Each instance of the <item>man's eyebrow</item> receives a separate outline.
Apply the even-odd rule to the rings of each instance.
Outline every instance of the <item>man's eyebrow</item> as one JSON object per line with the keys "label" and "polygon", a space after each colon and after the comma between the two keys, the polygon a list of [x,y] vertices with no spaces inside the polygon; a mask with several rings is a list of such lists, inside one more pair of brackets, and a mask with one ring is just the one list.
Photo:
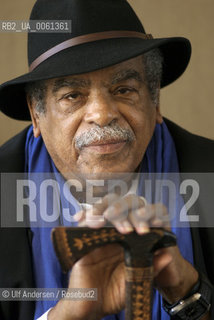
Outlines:
{"label": "man's eyebrow", "polygon": [[141,73],[133,69],[125,69],[127,70],[122,70],[118,72],[114,75],[113,76],[111,82],[112,85],[117,84],[117,83],[131,79],[135,79],[136,81],[141,82],[142,82],[143,84],[144,80],[141,74]]}
{"label": "man's eyebrow", "polygon": [[52,93],[56,93],[57,91],[63,87],[76,88],[81,88],[81,87],[85,88],[90,86],[91,82],[88,80],[76,78],[67,79],[65,78],[59,78],[61,79],[56,79],[53,85],[52,89]]}

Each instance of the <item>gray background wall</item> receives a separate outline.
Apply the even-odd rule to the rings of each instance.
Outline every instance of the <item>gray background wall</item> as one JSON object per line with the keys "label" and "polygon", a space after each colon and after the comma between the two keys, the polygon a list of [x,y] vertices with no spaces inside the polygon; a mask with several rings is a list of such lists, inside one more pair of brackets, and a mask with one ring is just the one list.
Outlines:
{"label": "gray background wall", "polygon": [[[214,0],[141,0],[129,0],[143,23],[147,33],[151,33],[156,37],[184,36],[190,39],[192,44],[193,50],[192,58],[188,69],[182,77],[172,85],[162,90],[161,95],[161,103],[162,113],[167,117],[193,132],[210,138],[214,138],[214,110],[213,106],[214,66],[213,60],[214,56],[214,42],[213,38],[214,24],[213,18],[214,10]],[[20,75],[27,72],[26,34],[0,33],[0,83]],[[0,20],[27,20],[34,1],[35,0],[21,0],[17,1],[11,0],[0,0]],[[0,144],[25,127],[27,123],[14,120],[7,117],[0,113]]]}

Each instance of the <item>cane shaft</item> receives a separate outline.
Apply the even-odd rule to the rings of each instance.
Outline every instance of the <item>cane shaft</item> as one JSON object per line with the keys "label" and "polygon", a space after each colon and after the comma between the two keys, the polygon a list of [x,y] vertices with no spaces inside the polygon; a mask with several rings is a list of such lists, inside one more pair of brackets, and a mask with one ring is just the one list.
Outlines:
{"label": "cane shaft", "polygon": [[125,320],[151,320],[151,310],[152,292],[153,266],[149,267],[139,268],[134,268],[126,267],[126,301]]}
{"label": "cane shaft", "polygon": [[72,268],[73,264],[94,249],[110,243],[119,243],[124,249],[125,274],[126,290],[126,320],[150,320],[151,318],[152,300],[153,266],[153,252],[159,248],[171,246],[176,244],[176,240],[174,235],[168,231],[156,228],[146,235],[140,236],[135,232],[125,235],[120,233],[114,228],[103,228],[96,230],[85,228],[70,228],[60,227],[53,230],[52,237],[56,253],[64,271],[67,271]]}

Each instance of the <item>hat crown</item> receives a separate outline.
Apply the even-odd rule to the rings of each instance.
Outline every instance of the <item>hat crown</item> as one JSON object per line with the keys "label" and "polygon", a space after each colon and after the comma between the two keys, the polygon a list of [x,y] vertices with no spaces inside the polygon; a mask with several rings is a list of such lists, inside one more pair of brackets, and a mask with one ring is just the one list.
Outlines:
{"label": "hat crown", "polygon": [[28,37],[28,60],[30,67],[29,72],[19,77],[3,83],[0,87],[0,110],[12,118],[23,120],[29,120],[30,116],[26,99],[25,85],[30,82],[87,73],[109,67],[141,55],[155,48],[159,48],[164,60],[161,88],[173,82],[183,73],[187,66],[191,55],[191,47],[190,43],[187,39],[178,37],[174,38],[153,38],[149,35],[145,35],[145,31],[139,19],[129,4],[126,0],[37,0],[33,8],[30,18],[32,20],[71,20],[72,28],[71,33],[35,33],[29,32]]}
{"label": "hat crown", "polygon": [[31,12],[30,20],[71,20],[71,33],[28,33],[28,61],[29,65],[39,56],[51,48],[62,42],[72,38],[87,34],[106,31],[119,30],[126,30],[146,33],[138,17],[126,0],[59,0],[37,0]]}

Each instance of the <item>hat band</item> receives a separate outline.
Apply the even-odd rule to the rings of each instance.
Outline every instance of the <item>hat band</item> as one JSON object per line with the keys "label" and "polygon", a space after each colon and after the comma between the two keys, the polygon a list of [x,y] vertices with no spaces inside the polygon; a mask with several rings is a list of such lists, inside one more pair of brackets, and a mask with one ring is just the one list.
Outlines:
{"label": "hat band", "polygon": [[140,32],[130,31],[104,31],[106,32],[101,32],[84,35],[76,37],[73,38],[65,41],[53,47],[42,54],[31,63],[29,67],[29,71],[33,71],[37,66],[50,57],[59,52],[65,49],[82,44],[95,41],[108,39],[119,38],[140,38],[145,40],[147,39],[151,39],[153,38],[151,34],[145,34]]}

